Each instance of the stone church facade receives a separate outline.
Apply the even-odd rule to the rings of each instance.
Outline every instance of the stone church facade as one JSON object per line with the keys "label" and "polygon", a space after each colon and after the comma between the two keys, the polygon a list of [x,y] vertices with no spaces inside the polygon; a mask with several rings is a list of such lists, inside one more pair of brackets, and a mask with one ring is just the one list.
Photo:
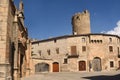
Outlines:
{"label": "stone church facade", "polygon": [[29,59],[30,59],[30,41],[28,38],[28,35],[27,28],[25,28],[24,21],[24,9],[22,0],[21,0],[19,5],[19,9],[16,8],[13,0],[0,0],[0,80],[19,80],[20,78],[21,77],[29,75],[29,71],[30,69],[29,65],[30,61]]}
{"label": "stone church facade", "polygon": [[57,36],[59,37],[49,38],[44,40],[34,41],[32,43],[32,50],[31,54],[33,61],[32,73],[43,72],[73,72],[84,71],[88,72],[93,71],[108,71],[115,70],[119,68],[120,68],[120,37],[116,35],[104,34],[95,34],[91,33],[90,28],[90,15],[88,11],[86,9],[84,12],[75,14],[72,18],[72,21],[73,35]]}

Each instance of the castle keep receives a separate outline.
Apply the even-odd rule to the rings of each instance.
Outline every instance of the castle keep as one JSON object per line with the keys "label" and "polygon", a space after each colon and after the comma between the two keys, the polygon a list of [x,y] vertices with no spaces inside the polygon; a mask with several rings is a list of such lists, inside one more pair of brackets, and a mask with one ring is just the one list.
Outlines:
{"label": "castle keep", "polygon": [[73,31],[73,35],[84,34],[86,34],[91,33],[90,28],[90,15],[88,11],[86,9],[84,12],[75,14],[72,18],[72,24],[73,28],[72,26]]}
{"label": "castle keep", "polygon": [[73,35],[57,36],[59,37],[50,38],[43,40],[37,41],[33,41],[32,44],[32,53],[33,64],[32,71],[33,73],[42,72],[75,72],[84,71],[88,72],[92,71],[108,71],[115,70],[120,67],[120,37],[116,35],[104,34],[95,34],[91,33],[90,28],[90,15],[88,11],[86,10],[81,13],[79,13],[75,14],[72,18],[72,21]]}

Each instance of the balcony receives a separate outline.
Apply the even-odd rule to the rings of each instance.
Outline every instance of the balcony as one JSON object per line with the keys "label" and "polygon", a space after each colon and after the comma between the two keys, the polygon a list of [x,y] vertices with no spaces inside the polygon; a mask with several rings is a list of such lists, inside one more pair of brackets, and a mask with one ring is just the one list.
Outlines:
{"label": "balcony", "polygon": [[80,56],[77,54],[72,55],[74,54],[70,55],[68,55],[68,58],[78,58]]}

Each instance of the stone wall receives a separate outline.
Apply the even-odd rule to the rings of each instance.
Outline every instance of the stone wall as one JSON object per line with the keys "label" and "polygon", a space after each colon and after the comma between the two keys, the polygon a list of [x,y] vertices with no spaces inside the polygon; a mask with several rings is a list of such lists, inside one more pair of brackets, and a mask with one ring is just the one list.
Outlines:
{"label": "stone wall", "polygon": [[[114,70],[118,68],[119,67],[118,62],[119,60],[120,62],[120,58],[118,58],[118,47],[120,47],[120,41],[119,43],[120,38],[119,37],[114,35],[100,34],[90,34],[88,35],[64,36],[61,38],[56,38],[45,40],[37,41],[32,43],[32,57],[34,58],[38,58],[39,59],[38,62],[41,63],[41,59],[51,59],[53,63],[54,61],[59,62],[60,66],[60,71],[72,71],[76,72],[79,71],[80,64],[78,63],[81,61],[85,62],[85,66],[86,66],[85,70],[82,71],[95,71],[91,69],[92,66],[93,69],[93,60],[96,58],[100,58],[101,62],[101,67],[102,71],[107,70]],[[71,52],[71,46],[76,46],[76,55],[72,55]],[[113,52],[110,52],[109,50],[109,46],[112,46],[113,48]],[[110,67],[110,61],[113,61],[113,67]],[[56,48],[60,49],[59,50],[59,54],[56,53]],[[64,63],[64,59],[67,59],[67,63]],[[83,46],[85,47],[85,51],[83,51]],[[111,37],[112,41],[110,43],[110,39]],[[90,66],[90,62],[91,64],[91,68]],[[34,62],[35,59],[32,61]],[[36,64],[35,62],[34,64]],[[40,62],[39,61],[40,59]]]}
{"label": "stone wall", "polygon": [[[11,24],[8,22],[11,20],[8,20],[9,11],[8,6],[10,9],[9,3],[10,5],[10,0],[0,0],[0,71],[1,75],[0,73],[0,79],[4,80],[4,79],[9,77],[10,75],[10,71],[11,73],[9,62],[8,64],[9,59],[9,55],[10,47],[9,49],[10,45],[10,42],[8,41],[11,41],[6,39],[10,37],[8,34],[9,34],[8,31],[8,27],[11,28]],[[11,36],[11,33],[10,34]]]}
{"label": "stone wall", "polygon": [[[30,52],[30,46],[31,48],[30,42],[28,38],[28,34],[27,30],[24,26],[24,14],[21,10],[20,12],[22,6],[20,6],[20,9],[17,9],[14,4],[13,0],[0,0],[0,69],[1,67],[0,71],[1,75],[0,73],[0,80],[12,79],[16,80],[21,79],[19,78],[25,76],[29,74],[29,70],[31,69],[28,70],[29,66]],[[23,3],[24,2],[20,1],[20,5],[23,5]],[[28,74],[27,72],[28,71]]]}

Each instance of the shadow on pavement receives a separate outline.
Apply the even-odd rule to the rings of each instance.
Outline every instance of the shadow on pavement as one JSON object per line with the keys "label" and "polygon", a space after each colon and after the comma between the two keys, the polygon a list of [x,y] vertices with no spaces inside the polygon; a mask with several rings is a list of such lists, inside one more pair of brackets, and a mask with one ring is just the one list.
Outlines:
{"label": "shadow on pavement", "polygon": [[120,74],[116,74],[118,75],[109,76],[105,75],[93,76],[87,77],[83,77],[83,78],[91,80],[120,80]]}

